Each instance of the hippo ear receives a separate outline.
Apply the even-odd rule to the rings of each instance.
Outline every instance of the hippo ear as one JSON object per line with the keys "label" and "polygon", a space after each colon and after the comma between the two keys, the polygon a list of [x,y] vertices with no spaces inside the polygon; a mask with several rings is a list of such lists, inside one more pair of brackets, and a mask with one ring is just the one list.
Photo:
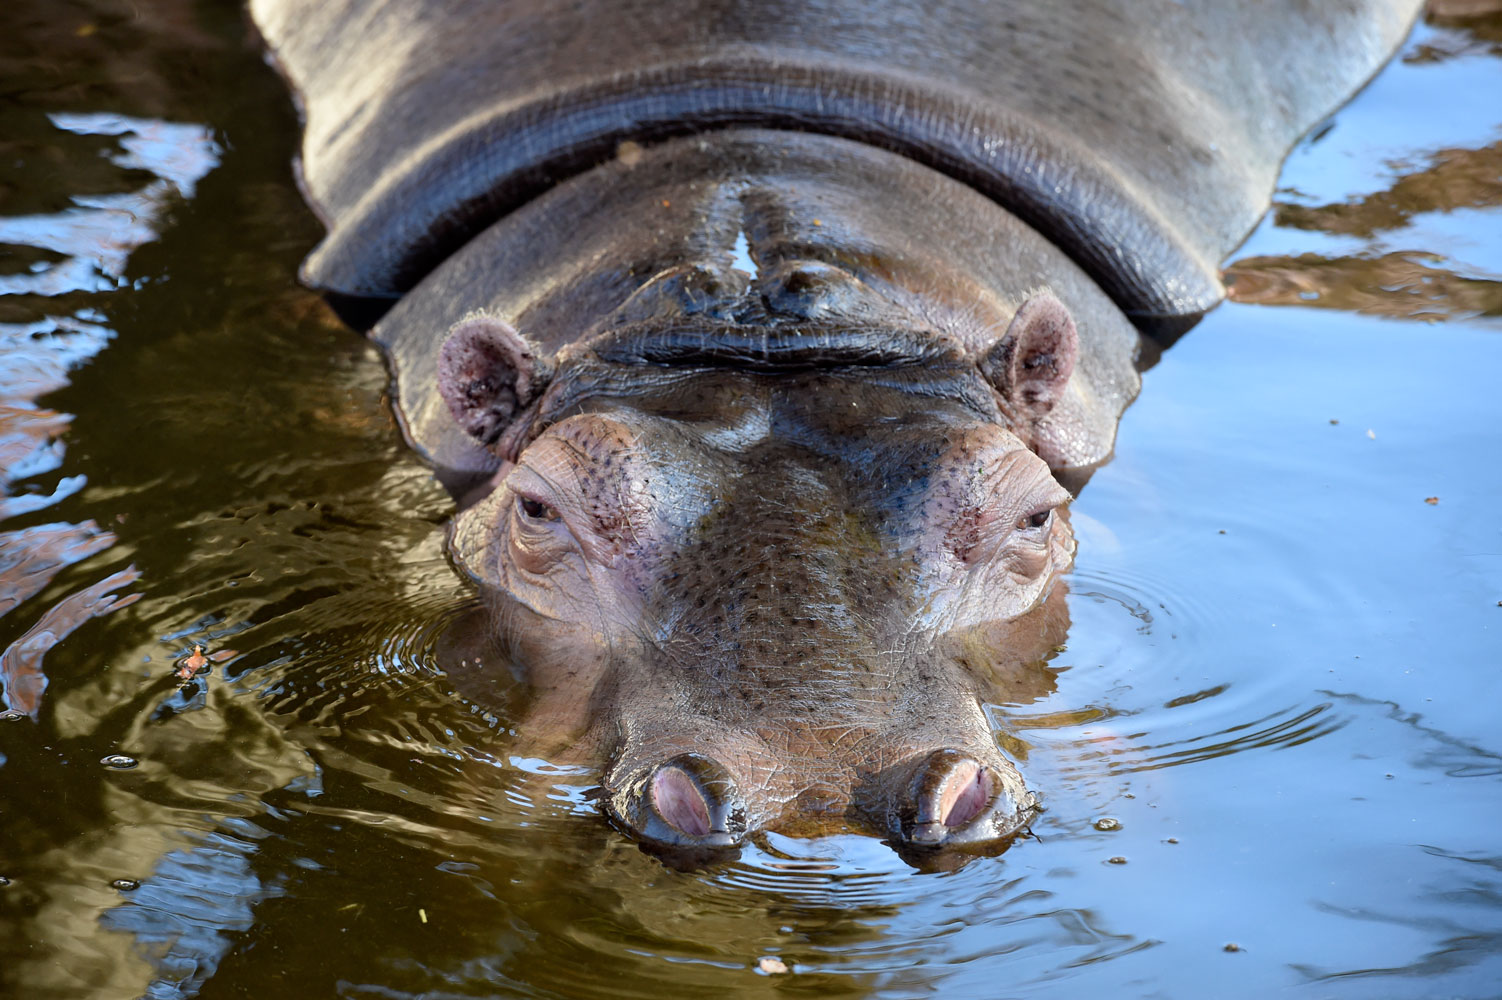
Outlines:
{"label": "hippo ear", "polygon": [[499,317],[476,312],[453,326],[441,347],[438,365],[439,389],[453,417],[466,432],[486,445],[493,443],[522,410],[540,395],[551,375],[551,365],[535,345]]}
{"label": "hippo ear", "polygon": [[1007,408],[1018,417],[1029,417],[1035,422],[1047,414],[1061,397],[1073,372],[1078,353],[1078,335],[1074,321],[1067,307],[1052,294],[1045,292],[1032,297],[1018,309],[1005,334],[980,361],[981,371],[999,393]]}

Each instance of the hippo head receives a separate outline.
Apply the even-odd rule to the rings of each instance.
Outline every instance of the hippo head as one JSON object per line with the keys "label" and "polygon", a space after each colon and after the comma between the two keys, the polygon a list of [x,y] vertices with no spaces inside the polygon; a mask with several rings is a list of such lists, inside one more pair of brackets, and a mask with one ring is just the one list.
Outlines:
{"label": "hippo head", "polygon": [[456,517],[450,549],[491,598],[494,637],[537,689],[534,715],[604,761],[603,798],[612,820],[649,846],[694,851],[730,848],[758,829],[809,835],[848,829],[879,833],[907,852],[1003,844],[1033,816],[1037,802],[998,745],[983,703],[1017,697],[1023,673],[1059,642],[1061,602],[1048,600],[1074,553],[1065,490],[1050,471],[1043,420],[1069,380],[1078,347],[1070,311],[1047,291],[1028,298],[981,353],[963,349],[910,315],[839,304],[857,280],[827,265],[794,261],[758,292],[736,273],[681,268],[652,280],[594,336],[552,358],[498,316],[475,314],[455,325],[442,346],[438,381],[455,420],[502,458],[488,493]]}

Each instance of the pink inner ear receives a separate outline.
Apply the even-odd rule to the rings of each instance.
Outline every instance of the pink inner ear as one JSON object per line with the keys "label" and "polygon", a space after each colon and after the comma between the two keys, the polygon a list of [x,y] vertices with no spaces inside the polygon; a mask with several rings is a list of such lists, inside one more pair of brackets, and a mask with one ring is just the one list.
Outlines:
{"label": "pink inner ear", "polygon": [[695,783],[684,771],[675,766],[663,766],[654,774],[651,785],[652,803],[661,817],[678,830],[693,836],[704,836],[710,833],[710,820],[706,801]]}
{"label": "pink inner ear", "polygon": [[946,780],[941,794],[939,811],[944,825],[951,828],[964,826],[981,813],[990,799],[990,784],[985,768],[973,761],[965,761],[955,767]]}
{"label": "pink inner ear", "polygon": [[533,346],[509,324],[494,316],[474,314],[454,325],[440,347],[437,367],[438,388],[455,419],[467,433],[489,444],[547,382],[547,365],[537,357]]}
{"label": "pink inner ear", "polygon": [[1013,359],[1015,384],[1025,392],[1037,396],[1040,401],[1051,403],[1071,376],[1078,354],[1078,335],[1073,319],[1067,307],[1051,294],[1044,293],[1029,299],[1018,311],[1009,330],[1017,332],[1018,342]]}

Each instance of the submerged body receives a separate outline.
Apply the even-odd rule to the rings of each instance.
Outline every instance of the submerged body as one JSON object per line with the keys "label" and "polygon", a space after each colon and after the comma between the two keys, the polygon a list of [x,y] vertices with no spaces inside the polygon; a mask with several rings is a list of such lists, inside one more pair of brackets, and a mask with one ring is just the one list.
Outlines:
{"label": "submerged body", "polygon": [[1219,299],[1215,265],[1259,216],[1286,147],[1376,69],[1416,12],[1414,2],[1235,4],[942,4],[935,8],[709,3],[639,11],[630,3],[562,10],[545,3],[317,4],[259,0],[251,7],[308,112],[303,179],[331,229],[306,271],[354,316],[385,313],[373,334],[389,350],[408,436],[464,502],[450,548],[493,605],[492,635],[534,687],[530,724],[601,764],[608,812],[644,842],[694,849],[729,848],[753,831],[873,830],[912,850],[1002,843],[1026,823],[1037,802],[989,729],[984,703],[1030,697],[1049,683],[1038,665],[1068,627],[1055,586],[1073,556],[1066,501],[1111,450],[1117,419],[1136,393],[1138,329],[1176,334]]}

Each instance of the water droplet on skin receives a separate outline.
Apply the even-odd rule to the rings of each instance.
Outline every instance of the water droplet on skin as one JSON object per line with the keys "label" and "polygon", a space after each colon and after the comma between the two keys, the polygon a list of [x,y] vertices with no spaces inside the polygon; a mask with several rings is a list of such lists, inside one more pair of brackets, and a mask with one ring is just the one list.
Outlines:
{"label": "water droplet on skin", "polygon": [[1121,826],[1120,822],[1114,818],[1108,817],[1102,817],[1093,824],[1096,830],[1104,832],[1119,830]]}
{"label": "water droplet on skin", "polygon": [[105,756],[101,760],[101,764],[113,769],[128,769],[136,767],[139,762],[134,758],[125,755],[117,754],[113,754]]}
{"label": "water droplet on skin", "polygon": [[140,881],[126,878],[121,878],[110,881],[111,887],[119,891],[126,892],[132,891],[140,887]]}

